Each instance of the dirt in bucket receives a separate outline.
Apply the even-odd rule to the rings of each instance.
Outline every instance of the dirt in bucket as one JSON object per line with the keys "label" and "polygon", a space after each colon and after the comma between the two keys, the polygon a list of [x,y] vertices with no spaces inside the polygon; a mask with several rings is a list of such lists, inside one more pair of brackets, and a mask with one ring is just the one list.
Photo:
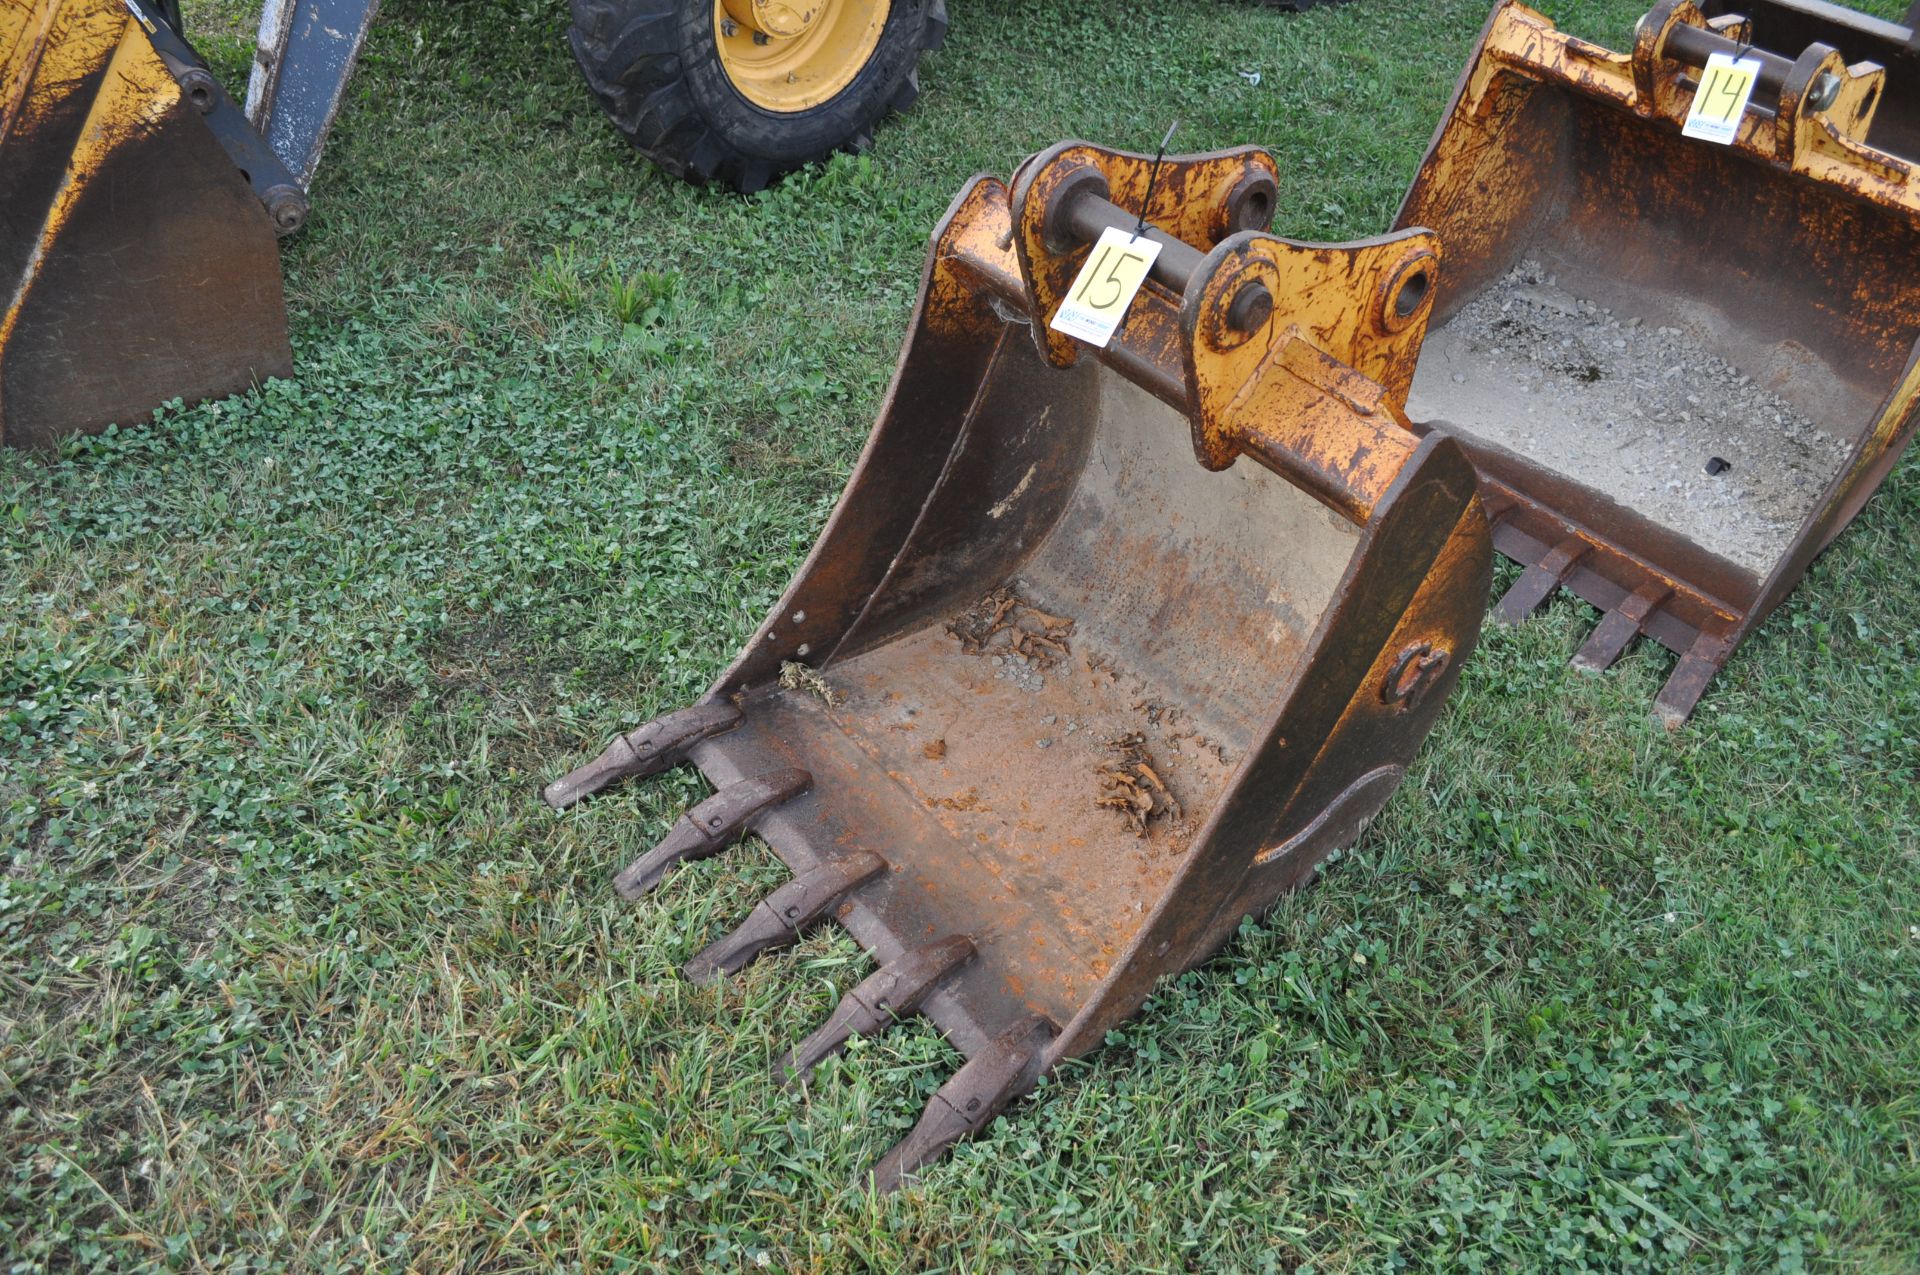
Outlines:
{"label": "dirt in bucket", "polygon": [[1680,327],[1652,324],[1574,296],[1540,263],[1528,260],[1467,304],[1427,338],[1408,405],[1410,417],[1496,444],[1598,491],[1762,578],[1774,567],[1848,458],[1852,447],[1708,349],[1695,333]]}

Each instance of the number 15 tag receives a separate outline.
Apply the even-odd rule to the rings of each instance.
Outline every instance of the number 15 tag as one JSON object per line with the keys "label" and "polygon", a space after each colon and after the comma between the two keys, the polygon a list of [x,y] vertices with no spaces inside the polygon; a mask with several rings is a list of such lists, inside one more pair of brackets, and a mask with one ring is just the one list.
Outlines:
{"label": "number 15 tag", "polygon": [[1137,237],[1123,229],[1111,227],[1105,228],[1050,322],[1049,327],[1104,349],[1120,324],[1159,253],[1162,245],[1144,235]]}
{"label": "number 15 tag", "polygon": [[1726,53],[1715,53],[1709,56],[1682,131],[1683,135],[1722,144],[1733,143],[1762,66],[1756,59],[1736,60]]}

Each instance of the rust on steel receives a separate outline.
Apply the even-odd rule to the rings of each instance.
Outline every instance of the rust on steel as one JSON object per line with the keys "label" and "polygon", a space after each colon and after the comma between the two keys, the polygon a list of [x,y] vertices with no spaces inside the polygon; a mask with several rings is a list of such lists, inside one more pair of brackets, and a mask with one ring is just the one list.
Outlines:
{"label": "rust on steel", "polygon": [[16,446],[47,447],[65,434],[142,421],[169,398],[195,401],[243,390],[260,379],[292,373],[274,227],[122,0],[16,0],[0,8],[0,343],[0,441]]}
{"label": "rust on steel", "polygon": [[[871,1181],[890,1188],[1138,1010],[1158,978],[1195,966],[1359,832],[1390,797],[1447,699],[1486,612],[1493,547],[1475,472],[1464,450],[1440,432],[1414,433],[1404,407],[1443,261],[1437,238],[1416,229],[1354,244],[1301,244],[1265,234],[1278,183],[1270,157],[1252,148],[1166,160],[1147,205],[1149,158],[1068,142],[1028,159],[1010,186],[985,176],[968,183],[935,233],[912,326],[879,418],[838,505],[782,600],[704,699],[725,730],[664,730],[719,790],[721,828],[671,833],[643,875],[752,829],[796,875],[741,927],[694,959],[689,972],[709,979],[831,917],[880,965],[780,1067],[789,1075],[910,1011],[936,1026],[968,1059]],[[1167,247],[1106,349],[1061,340],[1047,322],[1101,230],[1145,220]]]}
{"label": "rust on steel", "polygon": [[[1700,378],[1703,360],[1749,379],[1805,415],[1839,460],[1807,483],[1803,507],[1778,516],[1783,535],[1755,562],[1635,502],[1609,479],[1569,475],[1549,429],[1515,443],[1511,420],[1468,403],[1417,411],[1416,428],[1447,431],[1467,448],[1481,473],[1497,549],[1527,567],[1497,612],[1518,621],[1563,586],[1600,608],[1604,619],[1575,663],[1605,668],[1639,635],[1653,638],[1680,657],[1655,706],[1669,727],[1682,723],[1740,640],[1782,600],[1886,477],[1913,432],[1920,387],[1920,173],[1914,160],[1879,145],[1878,115],[1912,89],[1873,61],[1852,62],[1826,43],[1754,49],[1757,34],[1801,35],[1815,29],[1783,18],[1831,15],[1834,7],[1773,0],[1759,24],[1729,12],[1710,16],[1690,0],[1662,0],[1639,25],[1633,48],[1619,53],[1559,31],[1541,14],[1510,0],[1496,5],[1398,216],[1397,226],[1434,231],[1447,250],[1426,350],[1464,310],[1529,261],[1550,272],[1560,291],[1650,331],[1683,333],[1700,354],[1676,356],[1682,384]],[[1714,52],[1742,52],[1762,62],[1760,82],[1730,146],[1681,136],[1704,62]],[[1675,474],[1724,472],[1726,461],[1685,454],[1669,440]],[[1501,368],[1469,343],[1469,363],[1453,379],[1499,381]],[[1688,403],[1674,398],[1647,426],[1666,439]],[[1573,409],[1565,429],[1593,431],[1609,425]]]}

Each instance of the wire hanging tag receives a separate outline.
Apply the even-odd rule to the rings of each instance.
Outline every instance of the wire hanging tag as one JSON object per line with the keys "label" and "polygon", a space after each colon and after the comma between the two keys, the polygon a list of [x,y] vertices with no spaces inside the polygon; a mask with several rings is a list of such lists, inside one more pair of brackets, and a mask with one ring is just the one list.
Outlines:
{"label": "wire hanging tag", "polygon": [[1170,124],[1160,144],[1151,168],[1145,193],[1143,197],[1136,224],[1132,237],[1136,240],[1144,236],[1149,228],[1146,218],[1161,166],[1172,137],[1179,126],[1179,122],[1176,118]]}

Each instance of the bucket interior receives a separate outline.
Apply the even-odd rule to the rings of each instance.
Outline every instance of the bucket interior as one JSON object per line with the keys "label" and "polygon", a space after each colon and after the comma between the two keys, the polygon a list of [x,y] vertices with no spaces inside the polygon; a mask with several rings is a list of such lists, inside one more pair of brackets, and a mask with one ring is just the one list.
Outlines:
{"label": "bucket interior", "polygon": [[1439,232],[1450,250],[1436,313],[1415,377],[1409,415],[1462,437],[1495,473],[1580,524],[1606,528],[1629,551],[1670,567],[1736,606],[1753,602],[1874,428],[1920,337],[1919,234],[1910,222],[1835,191],[1548,85],[1529,95],[1498,132],[1499,182],[1490,190],[1405,214]]}
{"label": "bucket interior", "polygon": [[[1005,339],[946,473],[865,619],[822,669],[836,702],[787,689],[752,707],[744,728],[780,744],[836,801],[839,837],[883,852],[892,867],[890,917],[910,916],[927,938],[1006,931],[1022,941],[979,946],[1021,967],[999,971],[1028,1003],[1065,1021],[1091,994],[1160,898],[1240,761],[1287,695],[1358,544],[1360,529],[1252,461],[1211,473],[1195,461],[1187,418],[1090,359],[1068,373],[1044,366],[1023,329]],[[1175,800],[1133,825],[1122,811],[1101,806],[1111,768],[1144,757]],[[1055,637],[1066,650],[1019,655],[1006,628],[976,645],[949,630],[976,631],[1002,588],[1018,600],[1010,616],[1022,630]]]}

